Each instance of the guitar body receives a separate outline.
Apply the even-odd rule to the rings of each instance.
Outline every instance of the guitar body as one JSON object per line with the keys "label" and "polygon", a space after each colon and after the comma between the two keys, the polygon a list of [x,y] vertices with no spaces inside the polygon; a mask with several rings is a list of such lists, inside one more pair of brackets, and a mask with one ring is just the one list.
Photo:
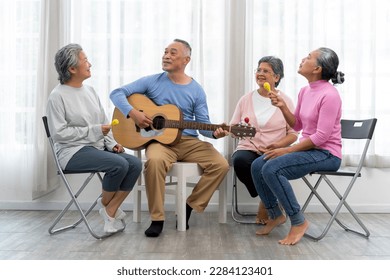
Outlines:
{"label": "guitar body", "polygon": [[143,112],[153,120],[153,124],[152,127],[145,129],[140,129],[131,118],[126,118],[119,109],[114,108],[113,119],[119,119],[119,124],[112,127],[112,130],[115,140],[122,145],[127,148],[135,150],[139,150],[143,149],[151,142],[156,141],[162,144],[172,145],[177,143],[180,139],[181,135],[181,130],[176,128],[169,128],[159,125],[166,120],[182,121],[182,114],[179,108],[170,104],[159,106],[142,94],[132,94],[127,98],[129,103],[136,109]]}

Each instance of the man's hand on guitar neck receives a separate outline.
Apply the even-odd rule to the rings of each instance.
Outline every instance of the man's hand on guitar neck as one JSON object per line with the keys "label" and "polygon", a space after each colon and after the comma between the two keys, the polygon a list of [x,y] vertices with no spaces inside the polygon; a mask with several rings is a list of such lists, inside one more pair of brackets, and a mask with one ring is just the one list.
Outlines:
{"label": "man's hand on guitar neck", "polygon": [[145,128],[150,126],[151,124],[152,126],[152,121],[144,112],[136,110],[137,109],[132,109],[129,113],[129,117],[133,119],[136,125],[137,125],[141,128]]}
{"label": "man's hand on guitar neck", "polygon": [[224,137],[230,134],[229,131],[224,130],[224,129],[220,127],[216,129],[213,133],[213,137],[216,139]]}

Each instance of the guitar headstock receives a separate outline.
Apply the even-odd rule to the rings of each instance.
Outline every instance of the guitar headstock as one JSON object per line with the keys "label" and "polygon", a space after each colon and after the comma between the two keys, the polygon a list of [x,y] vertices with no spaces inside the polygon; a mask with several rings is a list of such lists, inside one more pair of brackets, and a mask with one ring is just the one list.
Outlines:
{"label": "guitar headstock", "polygon": [[254,137],[256,133],[256,131],[255,127],[250,126],[247,124],[238,124],[234,125],[231,125],[230,129],[230,133],[231,133],[235,136],[240,138],[249,137]]}

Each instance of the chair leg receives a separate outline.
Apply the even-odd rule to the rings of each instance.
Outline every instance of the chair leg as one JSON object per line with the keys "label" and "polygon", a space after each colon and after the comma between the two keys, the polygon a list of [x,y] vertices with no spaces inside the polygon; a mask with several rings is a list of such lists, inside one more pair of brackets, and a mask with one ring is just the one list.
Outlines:
{"label": "chair leg", "polygon": [[258,214],[256,213],[249,213],[247,212],[241,213],[238,208],[238,203],[237,178],[233,172],[233,179],[232,198],[232,202],[231,215],[233,220],[238,223],[247,224],[255,224],[257,220],[253,219],[244,219],[247,217],[254,217]]}
{"label": "chair leg", "polygon": [[348,196],[357,177],[357,176],[354,177],[345,191],[343,196],[338,192],[336,188],[328,178],[328,177],[324,175],[324,179],[336,195],[340,200],[339,206],[340,210],[342,206],[345,206],[346,208],[355,220],[360,226],[363,229],[364,233],[359,231],[354,230],[340,222],[336,218],[336,220],[341,227],[347,231],[355,233],[364,237],[368,238],[370,234],[369,230],[367,228],[361,220],[349,205],[346,201],[347,196]]}
{"label": "chair leg", "polygon": [[140,188],[139,190],[139,186],[137,186],[134,188],[133,195],[133,222],[135,222],[139,223],[141,220],[141,198],[142,192]]}
{"label": "chair leg", "polygon": [[226,189],[227,187],[226,180],[226,176],[225,178],[220,185],[218,191],[219,189],[219,223],[226,223],[227,221],[227,193]]}
{"label": "chair leg", "polygon": [[[346,199],[352,187],[354,180],[350,183],[345,192],[343,196],[340,194],[331,182],[325,175],[320,175],[320,177],[317,181],[314,187],[311,184],[305,177],[302,178],[311,190],[311,192],[304,205],[302,208],[302,212],[304,212],[313,196],[313,194],[317,198],[327,211],[331,217],[320,235],[314,236],[308,233],[305,233],[305,236],[315,241],[319,241],[326,235],[335,220],[344,230],[355,233],[364,237],[368,238],[370,234],[368,230],[360,219],[348,204],[346,201]],[[317,189],[320,184],[323,178],[326,182],[340,200],[334,211],[333,212],[327,204],[318,193]],[[342,207],[344,205],[355,220],[361,227],[364,231],[364,233],[356,231],[350,228],[340,221],[337,217]]]}
{"label": "chair leg", "polygon": [[186,186],[187,188],[186,179],[186,174],[184,174],[184,170],[182,166],[180,164],[177,179],[176,194],[176,198],[177,230],[180,231],[186,231]]}
{"label": "chair leg", "polygon": [[[116,233],[121,232],[125,229],[126,225],[122,219],[122,228],[118,232],[105,234],[101,235],[97,234],[92,228],[89,223],[87,217],[95,206],[100,195],[98,197],[94,202],[88,209],[88,210],[84,212],[81,207],[77,199],[81,192],[83,191],[95,174],[91,173],[84,182],[77,192],[74,194],[70,185],[64,175],[62,175],[63,180],[70,195],[72,199],[60,213],[56,218],[51,226],[48,231],[51,235],[62,232],[66,230],[72,229],[79,225],[82,222],[84,222],[88,230],[93,237],[97,239],[102,239],[112,235]],[[71,224],[61,227],[55,229],[55,227],[60,221],[72,205],[74,203],[81,217],[75,223]],[[99,178],[101,182],[103,177],[98,173],[96,173]]]}

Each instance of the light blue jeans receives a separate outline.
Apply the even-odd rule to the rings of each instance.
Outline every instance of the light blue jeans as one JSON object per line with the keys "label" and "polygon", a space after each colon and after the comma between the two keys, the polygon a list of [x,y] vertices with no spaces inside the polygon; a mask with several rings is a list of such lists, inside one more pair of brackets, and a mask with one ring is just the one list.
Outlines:
{"label": "light blue jeans", "polygon": [[312,149],[312,150],[296,152],[288,154],[269,160],[264,160],[264,155],[256,159],[251,166],[251,173],[256,189],[268,212],[269,218],[274,219],[282,215],[279,205],[280,202],[291,222],[291,225],[296,226],[304,223],[305,219],[295,195],[289,180],[301,178],[311,172],[318,171],[336,171],[340,167],[341,159],[333,155],[328,150]]}

